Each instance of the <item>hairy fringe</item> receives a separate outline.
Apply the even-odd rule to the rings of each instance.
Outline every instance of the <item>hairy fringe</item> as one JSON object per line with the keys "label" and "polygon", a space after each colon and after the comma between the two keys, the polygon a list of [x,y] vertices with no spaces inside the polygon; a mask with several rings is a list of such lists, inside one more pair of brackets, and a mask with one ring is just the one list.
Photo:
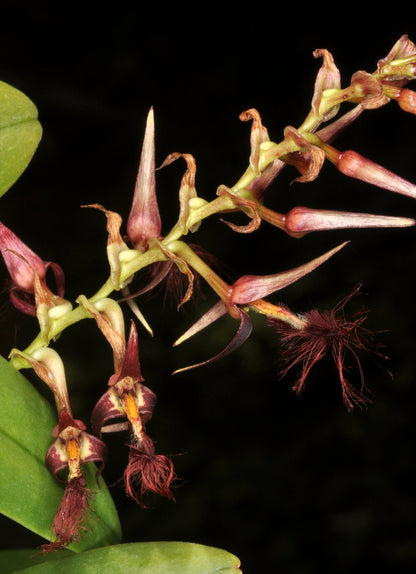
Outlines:
{"label": "hairy fringe", "polygon": [[146,434],[137,446],[133,445],[129,445],[130,450],[128,464],[124,473],[125,491],[134,501],[143,507],[147,506],[141,500],[144,494],[151,492],[168,498],[174,501],[175,499],[171,491],[171,487],[172,483],[176,477],[172,461],[166,455],[155,454],[154,442]]}
{"label": "hairy fringe", "polygon": [[[304,329],[297,329],[281,320],[271,319],[270,323],[279,334],[284,348],[282,356],[283,366],[282,374],[286,375],[293,367],[301,366],[301,375],[293,387],[294,392],[300,393],[304,390],[307,377],[313,366],[330,352],[338,372],[342,390],[343,401],[349,411],[356,406],[363,408],[371,401],[365,393],[364,375],[357,352],[362,351],[371,352],[381,356],[380,350],[381,345],[375,342],[374,333],[363,326],[366,316],[364,311],[360,311],[351,319],[345,318],[344,307],[351,297],[359,291],[357,287],[350,295],[343,300],[333,309],[329,311],[313,310],[301,316],[306,323]],[[345,377],[345,360],[347,353],[351,353],[354,358],[359,370],[361,382],[361,389],[359,390],[350,384]]]}
{"label": "hairy fringe", "polygon": [[91,507],[90,500],[92,497],[92,491],[86,487],[86,482],[84,476],[73,478],[67,483],[62,501],[59,506],[52,525],[53,536],[53,540],[47,544],[41,545],[42,553],[45,554],[67,547],[70,543],[79,541],[81,537],[81,530],[86,532],[85,520],[87,512]]}

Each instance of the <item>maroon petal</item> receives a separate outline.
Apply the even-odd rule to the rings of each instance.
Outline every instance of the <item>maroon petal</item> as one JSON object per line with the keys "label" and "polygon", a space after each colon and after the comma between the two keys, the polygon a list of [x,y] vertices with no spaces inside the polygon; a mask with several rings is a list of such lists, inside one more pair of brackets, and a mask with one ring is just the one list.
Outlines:
{"label": "maroon petal", "polygon": [[52,262],[46,262],[46,269],[50,268],[52,270],[54,277],[58,296],[62,298],[64,297],[65,287],[65,279],[64,272],[60,265],[56,263]]}
{"label": "maroon petal", "polygon": [[36,306],[34,302],[34,297],[28,293],[20,290],[16,287],[12,286],[9,293],[10,299],[14,307],[25,314],[30,315],[36,317]]}
{"label": "maroon petal", "polygon": [[126,348],[126,352],[122,368],[119,375],[118,380],[121,380],[128,376],[136,381],[134,382],[144,381],[141,372],[139,356],[139,345],[137,329],[133,320],[132,319]]}
{"label": "maroon petal", "polygon": [[110,388],[97,402],[91,414],[91,426],[93,434],[97,437],[100,437],[103,428],[107,421],[117,418],[124,417],[125,419],[125,412],[123,407],[114,388]]}

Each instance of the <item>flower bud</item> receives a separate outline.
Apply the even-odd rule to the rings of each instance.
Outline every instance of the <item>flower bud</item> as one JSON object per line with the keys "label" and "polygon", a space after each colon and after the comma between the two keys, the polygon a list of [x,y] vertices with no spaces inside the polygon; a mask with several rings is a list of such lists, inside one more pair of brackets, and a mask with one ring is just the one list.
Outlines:
{"label": "flower bud", "polygon": [[416,186],[410,182],[352,150],[340,152],[325,144],[324,148],[328,159],[335,164],[338,170],[343,174],[384,189],[411,197],[416,198]]}
{"label": "flower bud", "polygon": [[398,104],[404,111],[412,114],[416,114],[416,92],[407,88],[403,88],[401,89],[396,89],[394,93],[389,89],[388,93]]}
{"label": "flower bud", "polygon": [[[63,300],[65,279],[63,271],[57,263],[45,262],[25,244],[8,228],[0,222],[0,250],[12,280],[12,285],[10,291],[10,298],[14,306],[24,313],[35,316],[39,310],[39,296],[42,292],[47,295],[48,302],[47,309],[67,303]],[[48,288],[46,284],[46,273],[49,268],[53,271],[58,295],[54,295]],[[65,313],[68,309],[68,304],[61,310]]]}
{"label": "flower bud", "polygon": [[127,224],[127,234],[135,249],[143,252],[147,249],[149,239],[154,237],[159,238],[161,231],[161,222],[156,195],[155,170],[154,127],[154,119],[153,108],[151,108],[148,114],[145,133],[132,205]]}
{"label": "flower bud", "polygon": [[346,241],[331,250],[306,263],[288,271],[266,276],[246,275],[239,278],[233,285],[229,297],[229,303],[235,305],[242,305],[250,303],[263,298],[287,286],[313,271],[345,246]]}
{"label": "flower bud", "polygon": [[287,233],[296,237],[300,237],[310,232],[327,230],[351,228],[388,227],[403,227],[415,225],[415,220],[410,218],[378,215],[373,214],[311,209],[306,207],[295,207],[287,213],[284,219],[284,228]]}
{"label": "flower bud", "polygon": [[8,228],[0,222],[0,249],[5,263],[15,287],[29,293],[34,293],[34,272],[35,270],[41,280],[45,280],[46,270],[46,266],[42,259],[25,244]]}

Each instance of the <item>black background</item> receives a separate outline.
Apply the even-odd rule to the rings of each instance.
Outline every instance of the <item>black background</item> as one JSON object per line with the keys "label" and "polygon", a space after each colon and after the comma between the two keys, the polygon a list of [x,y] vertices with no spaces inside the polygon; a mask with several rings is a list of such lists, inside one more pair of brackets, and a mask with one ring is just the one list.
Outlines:
{"label": "black background", "polygon": [[[233,268],[236,277],[244,273],[272,273],[296,266],[349,238],[352,242],[324,267],[278,294],[278,298],[299,313],[315,307],[329,308],[362,281],[364,294],[352,307],[362,304],[371,309],[367,322],[386,344],[392,378],[369,358],[363,358],[367,386],[375,393],[369,409],[348,414],[342,404],[338,379],[329,361],[313,371],[307,391],[299,398],[289,391],[294,378],[278,379],[279,342],[263,322],[256,319],[254,334],[239,351],[212,367],[171,377],[172,370],[213,355],[228,341],[236,325],[227,319],[175,350],[170,345],[209,305],[209,296],[177,313],[173,305],[161,306],[161,295],[140,304],[155,330],[155,339],[141,331],[141,361],[146,384],[158,394],[158,404],[148,429],[160,452],[173,454],[181,485],[176,492],[176,503],[151,498],[151,508],[143,511],[126,498],[120,485],[112,487],[122,522],[124,541],[186,540],[222,547],[239,556],[245,573],[273,572],[308,573],[388,566],[395,572],[408,572],[416,565],[414,427],[414,229],[319,232],[297,241],[264,224],[254,235],[236,235],[221,222],[208,219],[193,238]],[[249,125],[238,121],[241,110],[257,107],[273,141],[280,140],[285,125],[299,126],[309,109],[315,75],[321,63],[311,56],[316,47],[331,50],[345,86],[355,69],[371,71],[401,35],[416,36],[406,17],[372,13],[367,21],[357,8],[290,7],[190,5],[148,6],[127,3],[50,6],[46,3],[2,2],[0,43],[0,79],[24,91],[37,105],[45,135],[26,173],[1,200],[1,219],[46,260],[58,261],[66,271],[67,298],[92,294],[107,277],[105,221],[101,213],[80,209],[80,205],[97,202],[128,217],[146,115],[150,105],[155,108],[157,164],[173,151],[192,153],[197,161],[197,190],[202,197],[213,198],[218,184],[232,185],[246,168],[249,152]],[[266,195],[266,204],[283,213],[295,205],[416,216],[414,200],[352,181],[325,165],[319,178],[310,184],[291,184],[296,174],[288,167]],[[338,142],[340,149],[352,148],[415,182],[415,119],[393,104],[364,114]],[[65,360],[74,413],[87,421],[94,403],[105,389],[112,363],[108,347],[91,322],[83,322],[68,330],[55,345]],[[32,319],[17,314],[2,293],[1,353],[6,356],[12,344],[24,348],[37,332]],[[184,165],[180,161],[157,173],[158,195],[166,233],[177,217],[177,192]],[[35,546],[42,541],[3,517],[1,523],[3,548]],[[111,454],[105,476],[111,484],[120,477],[127,453],[121,437],[110,438]],[[358,372],[353,368],[349,378],[358,382]]]}

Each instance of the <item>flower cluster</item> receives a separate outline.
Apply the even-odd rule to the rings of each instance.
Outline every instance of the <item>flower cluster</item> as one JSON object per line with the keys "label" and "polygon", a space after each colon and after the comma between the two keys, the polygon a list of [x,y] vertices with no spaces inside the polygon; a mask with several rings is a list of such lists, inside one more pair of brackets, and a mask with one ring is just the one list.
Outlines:
{"label": "flower cluster", "polygon": [[[86,483],[82,468],[85,462],[96,462],[100,474],[106,461],[106,446],[102,436],[109,432],[128,431],[130,439],[128,461],[124,474],[125,492],[140,505],[144,506],[143,496],[150,491],[173,500],[172,485],[176,476],[171,459],[158,453],[145,428],[154,411],[156,396],[144,383],[139,358],[139,338],[136,323],[132,319],[127,338],[122,303],[126,302],[138,322],[153,336],[153,329],[137,305],[137,298],[161,284],[176,284],[179,276],[183,283],[178,309],[193,297],[198,282],[204,280],[218,298],[217,302],[175,341],[177,346],[225,315],[237,322],[236,333],[227,346],[215,356],[181,369],[175,373],[207,365],[226,356],[244,343],[253,331],[252,313],[260,314],[279,335],[284,348],[285,372],[299,366],[300,376],[293,389],[302,391],[311,368],[328,353],[332,355],[339,377],[344,402],[349,410],[367,403],[358,352],[365,350],[379,352],[372,333],[363,326],[364,314],[348,319],[343,312],[349,297],[332,310],[312,310],[302,314],[293,313],[286,305],[272,303],[269,297],[320,267],[347,245],[345,241],[295,268],[266,275],[244,274],[231,283],[224,279],[213,263],[215,258],[201,246],[188,240],[188,235],[196,233],[202,221],[214,215],[225,216],[241,211],[248,219],[247,225],[237,225],[231,221],[224,222],[238,233],[254,233],[264,221],[296,239],[313,232],[344,228],[407,227],[416,224],[412,218],[317,209],[297,205],[287,213],[278,213],[265,206],[266,192],[286,165],[299,172],[296,181],[304,183],[315,180],[326,159],[345,175],[416,199],[416,186],[352,150],[340,151],[332,145],[335,138],[361,116],[364,110],[378,108],[393,100],[406,112],[416,114],[416,94],[404,86],[416,77],[416,46],[403,35],[373,73],[358,71],[346,88],[341,87],[339,72],[330,53],[323,49],[314,51],[314,57],[323,59],[315,83],[310,111],[300,127],[286,126],[282,142],[272,142],[257,110],[249,109],[241,114],[240,120],[251,121],[249,166],[234,186],[219,185],[214,199],[208,201],[198,195],[195,184],[196,164],[191,154],[171,153],[158,169],[182,158],[187,166],[179,186],[179,212],[177,222],[168,232],[164,231],[156,194],[155,131],[153,108],[148,114],[133,201],[124,232],[122,216],[98,204],[85,206],[102,212],[106,218],[109,277],[92,297],[80,295],[74,305],[64,298],[64,275],[58,264],[45,262],[0,222],[0,250],[11,278],[10,298],[19,311],[37,316],[40,333],[24,351],[13,349],[9,359],[17,369],[32,368],[54,394],[59,422],[53,431],[54,442],[46,454],[46,464],[56,478],[66,484],[65,493],[54,522],[52,541],[43,548],[48,551],[65,546],[78,539],[86,525],[86,517],[93,501],[93,490]],[[98,399],[91,416],[91,435],[83,422],[73,418],[62,359],[49,345],[65,328],[85,318],[92,318],[111,347],[114,367],[103,395]],[[345,379],[345,355],[350,352],[357,361],[362,382],[360,390]],[[132,289],[136,275],[147,269],[149,280],[138,293]],[[54,272],[57,294],[47,286],[46,275],[49,268]],[[355,105],[339,118],[338,112],[346,101]],[[110,295],[119,293],[118,300]]]}

